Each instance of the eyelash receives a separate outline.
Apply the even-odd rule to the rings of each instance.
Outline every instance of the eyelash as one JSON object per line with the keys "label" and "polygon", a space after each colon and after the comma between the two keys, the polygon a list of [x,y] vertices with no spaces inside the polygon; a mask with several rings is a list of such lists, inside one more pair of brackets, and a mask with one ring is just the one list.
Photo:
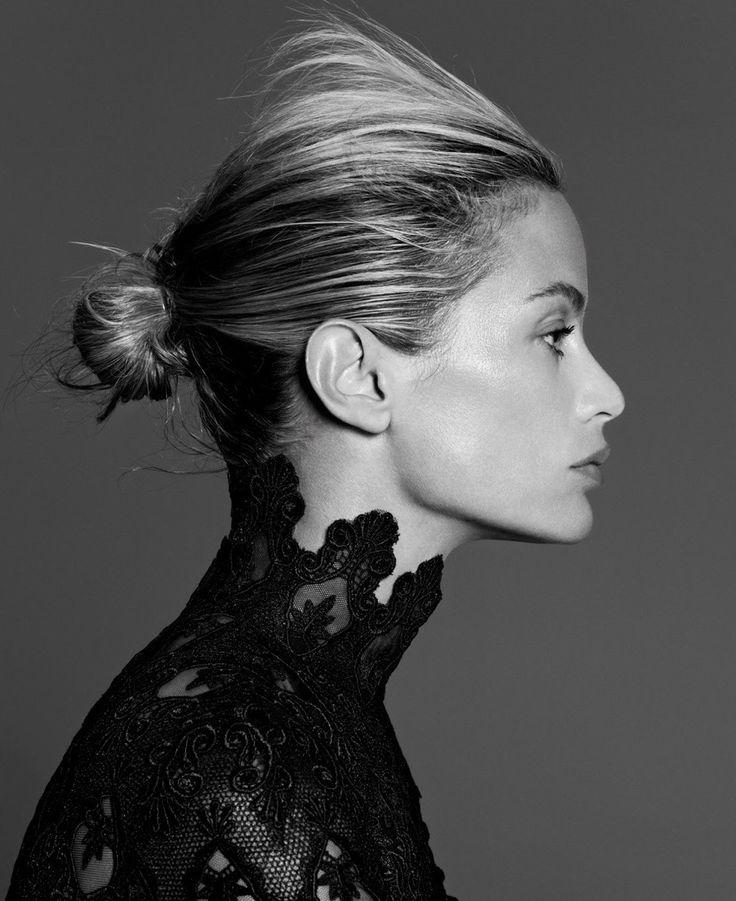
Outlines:
{"label": "eyelash", "polygon": [[[544,334],[543,339],[549,336],[561,335],[563,338],[571,334],[574,330],[576,326],[572,325],[552,330]],[[565,355],[563,351],[545,341],[550,350],[559,357],[563,357]],[[555,339],[559,341],[563,339]]]}

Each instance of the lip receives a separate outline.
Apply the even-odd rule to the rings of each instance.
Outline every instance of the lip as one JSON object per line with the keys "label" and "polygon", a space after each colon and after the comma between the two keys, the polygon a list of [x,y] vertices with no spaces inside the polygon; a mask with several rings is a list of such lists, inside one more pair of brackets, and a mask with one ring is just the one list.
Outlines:
{"label": "lip", "polygon": [[601,466],[608,458],[610,456],[611,450],[609,445],[604,445],[596,451],[585,458],[572,465],[572,468],[584,467],[588,464],[593,463]]}
{"label": "lip", "polygon": [[593,462],[572,467],[571,468],[598,484],[602,484],[602,474],[600,465]]}

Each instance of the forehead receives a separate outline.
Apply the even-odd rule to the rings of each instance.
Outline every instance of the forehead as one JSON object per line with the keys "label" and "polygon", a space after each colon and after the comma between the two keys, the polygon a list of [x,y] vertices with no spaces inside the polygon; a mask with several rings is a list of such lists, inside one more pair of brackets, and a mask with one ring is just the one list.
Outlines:
{"label": "forehead", "polygon": [[515,217],[504,226],[500,236],[499,266],[476,283],[455,307],[456,324],[462,333],[464,342],[482,336],[483,341],[494,340],[549,308],[542,300],[529,302],[534,294],[550,297],[567,297],[577,314],[576,304],[584,301],[588,291],[585,249],[582,234],[574,213],[561,193],[545,189],[540,191],[537,204],[528,212]]}
{"label": "forehead", "polygon": [[560,192],[545,190],[540,192],[538,203],[530,212],[516,218],[507,225],[502,236],[503,260],[500,275],[518,286],[518,290],[526,295],[540,290],[553,282],[566,282],[576,285],[582,293],[587,294],[587,270],[585,248],[582,233],[572,209]]}

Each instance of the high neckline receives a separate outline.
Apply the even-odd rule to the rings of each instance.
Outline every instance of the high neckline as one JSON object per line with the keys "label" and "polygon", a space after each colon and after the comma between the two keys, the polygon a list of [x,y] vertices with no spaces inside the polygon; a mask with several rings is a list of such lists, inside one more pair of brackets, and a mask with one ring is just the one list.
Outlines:
{"label": "high neckline", "polygon": [[231,526],[211,566],[188,605],[189,609],[209,606],[214,593],[219,599],[218,610],[246,624],[249,632],[263,636],[282,658],[300,668],[331,673],[344,682],[347,675],[363,697],[383,696],[386,681],[421,626],[440,602],[444,557],[441,553],[420,562],[416,569],[404,571],[395,578],[387,603],[378,602],[375,592],[377,585],[394,571],[397,562],[392,548],[399,538],[398,522],[390,511],[375,508],[350,519],[337,518],[328,525],[322,546],[315,552],[301,547],[293,535],[295,524],[304,515],[305,505],[294,464],[286,454],[280,453],[248,466],[228,463],[228,487],[231,504]]}

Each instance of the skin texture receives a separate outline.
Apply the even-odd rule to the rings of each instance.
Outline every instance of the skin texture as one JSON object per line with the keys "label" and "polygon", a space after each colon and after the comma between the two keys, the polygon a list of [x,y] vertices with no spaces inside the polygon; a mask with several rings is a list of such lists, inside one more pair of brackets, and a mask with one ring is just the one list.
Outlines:
{"label": "skin texture", "polygon": [[[536,208],[508,224],[504,234],[505,254],[501,268],[478,283],[454,307],[451,333],[436,360],[406,357],[385,347],[368,329],[347,319],[327,319],[311,334],[306,353],[306,371],[325,410],[311,410],[311,436],[306,448],[292,455],[307,508],[294,533],[301,546],[316,550],[323,544],[325,527],[333,520],[377,508],[388,510],[396,517],[400,531],[394,572],[379,585],[378,600],[386,602],[396,576],[437,553],[447,554],[465,541],[485,538],[537,542],[577,543],[591,531],[593,516],[587,492],[598,485],[570,466],[606,444],[602,428],[625,409],[622,391],[594,358],[583,337],[583,319],[574,313],[570,300],[560,295],[525,302],[525,298],[555,282],[569,282],[587,298],[587,270],[583,237],[573,212],[562,194],[542,189]],[[548,333],[573,324],[570,336]]]}

